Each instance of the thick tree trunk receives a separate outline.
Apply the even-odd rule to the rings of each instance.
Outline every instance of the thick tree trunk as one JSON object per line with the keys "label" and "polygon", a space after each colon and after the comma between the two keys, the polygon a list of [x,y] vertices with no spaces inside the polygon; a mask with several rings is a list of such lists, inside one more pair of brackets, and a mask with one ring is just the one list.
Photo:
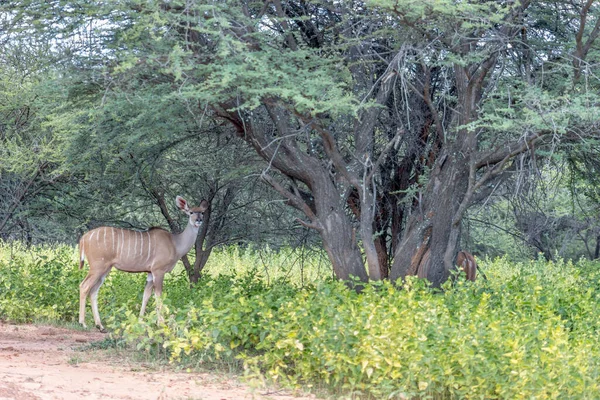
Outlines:
{"label": "thick tree trunk", "polygon": [[362,259],[360,251],[356,244],[355,233],[345,214],[332,210],[328,215],[319,219],[323,222],[323,226],[320,232],[324,247],[332,264],[334,272],[337,278],[343,280],[348,280],[352,277],[356,277],[361,281],[366,282],[368,279]]}
{"label": "thick tree trunk", "polygon": [[369,280],[362,259],[362,255],[357,243],[356,232],[346,212],[344,203],[337,189],[329,177],[323,174],[319,176],[315,174],[311,183],[312,192],[314,197],[315,214],[312,222],[320,234],[325,249],[331,262],[335,275],[338,279],[345,280],[355,277],[364,282]]}
{"label": "thick tree trunk", "polygon": [[[258,111],[255,119],[243,120],[239,113],[226,111],[229,107],[225,105],[216,112],[234,125],[240,137],[253,147],[263,159],[289,179],[290,187],[286,187],[267,173],[262,174],[263,179],[288,200],[288,204],[303,212],[309,221],[300,221],[303,225],[318,231],[321,237],[336,277],[342,280],[348,280],[355,277],[364,282],[369,280],[357,241],[357,235],[346,212],[346,197],[342,191],[348,188],[331,172],[331,165],[301,149],[289,133],[295,131],[289,124],[289,117],[284,110],[266,101],[265,108],[271,123],[260,121]],[[320,132],[323,146],[327,148],[337,163],[344,164],[331,135],[319,128],[314,127]],[[275,129],[283,139],[274,144],[271,128]],[[310,194],[308,200],[300,193],[306,189],[298,186],[299,181],[303,183]],[[362,229],[359,235],[364,233],[369,229]]]}
{"label": "thick tree trunk", "polygon": [[201,247],[196,247],[196,258],[193,267],[188,272],[188,277],[192,286],[196,284],[199,280],[202,274],[202,272],[207,263],[207,262],[212,251],[212,247],[203,251]]}
{"label": "thick tree trunk", "polygon": [[[395,280],[410,275],[425,277],[435,286],[439,286],[448,279],[450,270],[454,268],[453,262],[458,250],[462,217],[473,193],[475,182],[475,157],[477,139],[474,132],[465,127],[477,117],[477,106],[481,98],[482,87],[486,75],[495,62],[495,58],[491,57],[483,63],[480,68],[473,69],[457,64],[454,69],[457,98],[456,111],[452,125],[458,128],[452,138],[446,138],[445,150],[440,153],[417,211],[410,217],[392,267],[391,279]],[[425,255],[429,249],[429,257]]]}
{"label": "thick tree trunk", "polygon": [[[427,278],[435,286],[439,286],[446,281],[453,266],[453,260],[458,248],[458,241],[460,234],[460,220],[456,224],[456,215],[467,192],[469,177],[469,170],[468,163],[459,151],[440,156],[418,208],[409,218],[402,239],[396,251],[390,274],[390,280],[396,280],[411,275]],[[429,250],[429,256],[425,255]]]}

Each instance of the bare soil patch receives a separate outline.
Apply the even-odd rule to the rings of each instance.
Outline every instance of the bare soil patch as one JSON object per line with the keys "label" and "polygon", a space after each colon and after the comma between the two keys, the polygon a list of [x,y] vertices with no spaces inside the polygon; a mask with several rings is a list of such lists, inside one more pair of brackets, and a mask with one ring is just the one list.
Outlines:
{"label": "bare soil patch", "polygon": [[160,370],[129,360],[121,360],[115,355],[101,354],[104,350],[89,350],[89,344],[104,339],[107,335],[94,331],[80,331],[57,327],[36,325],[18,325],[0,322],[0,400],[13,399],[24,400],[69,399],[178,399],[223,400],[246,399],[300,400],[315,399],[312,395],[296,396],[288,392],[253,389],[237,381],[235,377],[213,373],[186,373],[167,368]]}

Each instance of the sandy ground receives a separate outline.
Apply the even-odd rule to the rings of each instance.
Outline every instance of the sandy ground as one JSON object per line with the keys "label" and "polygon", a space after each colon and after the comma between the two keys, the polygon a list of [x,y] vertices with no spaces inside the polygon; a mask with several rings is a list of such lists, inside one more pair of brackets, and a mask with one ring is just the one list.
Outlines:
{"label": "sandy ground", "polygon": [[136,363],[129,360],[120,360],[117,355],[100,350],[84,350],[87,344],[104,339],[106,335],[95,331],[79,331],[49,326],[27,325],[17,325],[0,322],[0,400],[13,399],[24,400],[45,399],[174,399],[219,400],[248,399],[299,400],[316,399],[311,396],[294,396],[289,393],[259,389],[254,390],[238,382],[234,377],[208,373],[189,373],[151,369],[140,362]]}

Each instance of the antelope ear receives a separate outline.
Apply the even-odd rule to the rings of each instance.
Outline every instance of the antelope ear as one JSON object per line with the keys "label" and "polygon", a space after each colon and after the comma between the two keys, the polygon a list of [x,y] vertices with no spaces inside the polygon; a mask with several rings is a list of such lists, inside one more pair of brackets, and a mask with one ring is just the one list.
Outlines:
{"label": "antelope ear", "polygon": [[207,208],[208,210],[209,204],[207,200],[203,199],[198,207],[203,213]]}
{"label": "antelope ear", "polygon": [[189,209],[188,204],[186,200],[180,196],[177,196],[175,201],[178,208],[187,213],[189,213]]}

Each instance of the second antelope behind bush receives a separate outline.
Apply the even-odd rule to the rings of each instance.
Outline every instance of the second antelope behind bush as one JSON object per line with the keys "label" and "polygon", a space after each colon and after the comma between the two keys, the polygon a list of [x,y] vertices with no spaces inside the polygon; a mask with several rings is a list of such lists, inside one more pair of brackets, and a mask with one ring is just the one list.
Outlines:
{"label": "second antelope behind bush", "polygon": [[140,316],[144,314],[146,306],[153,289],[158,300],[162,293],[164,275],[172,270],[178,260],[190,250],[194,243],[203,219],[203,214],[208,207],[208,202],[203,199],[198,207],[189,208],[187,201],[178,195],[176,201],[176,206],[190,217],[187,226],[181,234],[173,234],[161,228],[152,228],[146,231],[137,231],[111,227],[99,227],[92,230],[83,235],[79,242],[80,260],[80,270],[83,266],[84,260],[88,260],[89,272],[80,285],[80,305],[79,322],[85,327],[85,312],[86,298],[90,297],[94,320],[97,328],[104,331],[99,315],[97,301],[98,291],[107,275],[113,267],[126,272],[146,272],[148,275],[143,297]]}

